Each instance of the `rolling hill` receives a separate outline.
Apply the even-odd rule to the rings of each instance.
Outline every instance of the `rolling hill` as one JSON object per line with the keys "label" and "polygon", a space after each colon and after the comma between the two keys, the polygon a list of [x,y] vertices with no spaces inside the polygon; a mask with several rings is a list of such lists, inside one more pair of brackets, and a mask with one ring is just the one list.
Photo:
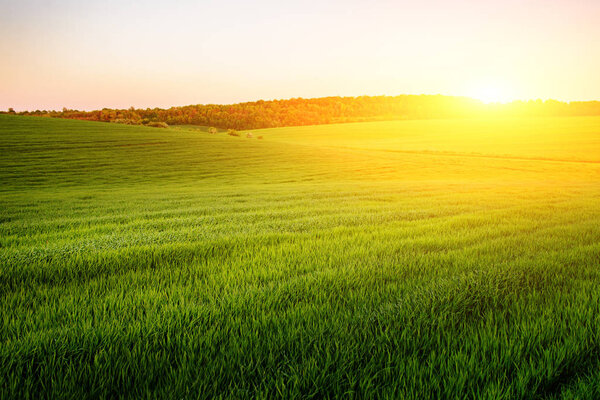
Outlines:
{"label": "rolling hill", "polygon": [[255,130],[251,139],[184,127],[161,129],[94,122],[0,115],[0,398],[78,398],[86,394],[99,397],[206,398],[382,397],[411,398],[598,398],[600,394],[600,184],[600,117],[477,119],[374,122]]}

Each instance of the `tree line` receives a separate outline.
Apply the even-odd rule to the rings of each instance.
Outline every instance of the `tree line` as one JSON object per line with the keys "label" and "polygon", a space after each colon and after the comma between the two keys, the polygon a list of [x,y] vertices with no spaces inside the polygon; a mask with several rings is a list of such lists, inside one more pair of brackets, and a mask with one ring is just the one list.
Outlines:
{"label": "tree line", "polygon": [[470,98],[438,95],[401,95],[392,96],[328,97],[310,99],[296,98],[285,100],[259,101],[225,105],[210,104],[173,107],[167,109],[155,108],[137,109],[132,107],[128,109],[105,109],[92,111],[73,110],[65,108],[61,111],[41,110],[17,112],[9,108],[9,113],[28,115],[155,126],[174,125],[198,125],[240,130],[292,126],[402,119],[431,119],[488,116],[583,116],[600,115],[600,101],[561,102],[554,100],[545,100],[516,101],[505,104],[486,104]]}

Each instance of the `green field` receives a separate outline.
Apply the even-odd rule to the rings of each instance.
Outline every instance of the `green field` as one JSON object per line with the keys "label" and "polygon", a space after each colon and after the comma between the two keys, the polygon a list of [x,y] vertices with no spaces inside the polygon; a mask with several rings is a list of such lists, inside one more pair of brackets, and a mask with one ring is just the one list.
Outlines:
{"label": "green field", "polygon": [[269,129],[253,132],[255,138],[235,137],[185,127],[162,129],[68,120],[0,115],[0,398],[363,398],[600,399],[600,117],[585,117],[500,120],[442,120],[379,122]]}

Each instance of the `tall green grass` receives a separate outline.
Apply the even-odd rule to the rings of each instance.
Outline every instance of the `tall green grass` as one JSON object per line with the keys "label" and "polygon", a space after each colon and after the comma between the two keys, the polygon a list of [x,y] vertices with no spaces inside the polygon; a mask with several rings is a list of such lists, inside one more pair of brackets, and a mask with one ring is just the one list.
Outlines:
{"label": "tall green grass", "polygon": [[[521,142],[487,140],[485,150],[473,155],[472,140],[450,136],[461,131],[459,122],[448,120],[447,133],[436,150],[418,121],[371,123],[256,131],[264,140],[207,133],[187,128],[159,129],[52,119],[0,116],[0,398],[380,398],[595,399],[600,397],[600,173],[598,138],[589,118],[522,120],[532,146],[530,154]],[[497,121],[462,121],[466,132],[478,131],[499,135]],[[544,141],[543,126],[561,126],[565,133],[553,131],[553,144]],[[434,128],[443,136],[443,121]]]}

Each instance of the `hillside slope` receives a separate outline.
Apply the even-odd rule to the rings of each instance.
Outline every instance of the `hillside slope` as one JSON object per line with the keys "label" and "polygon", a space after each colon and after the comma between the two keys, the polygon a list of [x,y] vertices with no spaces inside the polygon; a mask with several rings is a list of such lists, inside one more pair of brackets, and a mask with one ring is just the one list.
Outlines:
{"label": "hillside slope", "polygon": [[0,115],[0,398],[70,398],[99,397],[202,398],[394,397],[399,398],[598,398],[600,394],[600,270],[600,173],[597,119],[575,118],[511,121],[499,126],[497,121],[411,121],[260,130],[250,139],[183,129],[157,129],[91,122]]}

